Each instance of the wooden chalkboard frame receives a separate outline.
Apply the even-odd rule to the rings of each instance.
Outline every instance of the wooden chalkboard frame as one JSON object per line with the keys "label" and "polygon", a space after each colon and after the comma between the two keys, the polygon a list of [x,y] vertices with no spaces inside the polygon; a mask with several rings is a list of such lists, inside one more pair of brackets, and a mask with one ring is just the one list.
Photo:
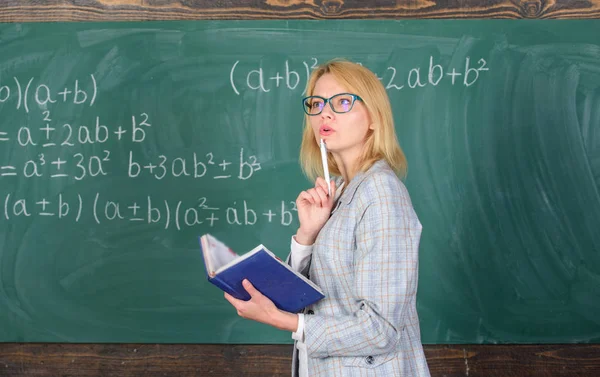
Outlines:
{"label": "wooden chalkboard frame", "polygon": [[263,1],[231,0],[226,2],[206,0],[183,1],[173,0],[66,0],[38,0],[34,1],[4,0],[0,5],[0,22],[58,22],[81,21],[120,21],[238,19],[343,19],[454,18],[496,18],[507,19],[534,18],[579,19],[600,17],[600,4],[597,0],[587,1],[552,0],[500,0],[496,1],[474,0],[466,2],[458,2],[446,0],[434,1],[419,0],[415,1],[389,0],[382,1],[368,0],[268,0]]}
{"label": "wooden chalkboard frame", "polygon": [[[0,376],[60,376],[67,377],[112,376],[132,377],[173,376],[181,377],[202,376],[251,376],[262,377],[275,376],[279,377],[290,376],[292,345],[233,345],[97,344],[2,344],[0,348]],[[425,347],[425,352],[432,377],[484,376],[489,377],[525,376],[532,377],[554,377],[597,376],[600,371],[600,345],[435,345]]]}

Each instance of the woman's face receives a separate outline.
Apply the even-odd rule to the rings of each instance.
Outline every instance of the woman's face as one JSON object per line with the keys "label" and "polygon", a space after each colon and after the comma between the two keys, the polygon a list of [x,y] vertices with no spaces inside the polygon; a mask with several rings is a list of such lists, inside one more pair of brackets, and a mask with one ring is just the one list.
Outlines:
{"label": "woman's face", "polygon": [[[366,108],[362,101],[356,100],[351,110],[345,113],[337,113],[333,111],[329,101],[323,108],[321,114],[309,117],[311,126],[318,143],[322,138],[326,143],[328,150],[334,154],[337,154],[348,161],[356,159],[361,155],[368,131],[372,126],[370,117]],[[318,79],[312,95],[329,98],[337,94],[350,92],[346,88],[340,85],[331,74],[325,74]],[[340,108],[348,103],[345,102],[337,103]]]}

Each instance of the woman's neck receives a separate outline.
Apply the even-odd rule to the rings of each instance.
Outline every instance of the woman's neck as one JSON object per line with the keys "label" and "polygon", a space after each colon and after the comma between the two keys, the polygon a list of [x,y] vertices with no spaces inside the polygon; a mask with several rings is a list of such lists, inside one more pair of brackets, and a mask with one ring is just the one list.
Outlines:
{"label": "woman's neck", "polygon": [[357,166],[358,164],[356,159],[351,159],[349,160],[345,159],[338,155],[333,154],[336,161],[336,163],[344,182],[348,184],[351,180],[357,173]]}

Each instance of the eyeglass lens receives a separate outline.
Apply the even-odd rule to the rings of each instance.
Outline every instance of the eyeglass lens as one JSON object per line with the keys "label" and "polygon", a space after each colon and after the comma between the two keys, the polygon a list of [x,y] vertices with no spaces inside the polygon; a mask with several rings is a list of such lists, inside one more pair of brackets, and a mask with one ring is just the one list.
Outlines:
{"label": "eyeglass lens", "polygon": [[338,113],[344,113],[350,111],[352,107],[354,100],[354,96],[347,94],[339,94],[332,97],[328,100],[320,97],[310,97],[305,100],[305,106],[307,113],[315,115],[320,114],[323,110],[326,102],[329,102],[333,110]]}

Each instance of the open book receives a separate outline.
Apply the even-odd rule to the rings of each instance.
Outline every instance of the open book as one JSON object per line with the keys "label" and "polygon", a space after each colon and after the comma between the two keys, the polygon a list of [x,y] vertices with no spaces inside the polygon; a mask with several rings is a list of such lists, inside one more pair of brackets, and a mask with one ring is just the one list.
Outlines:
{"label": "open book", "polygon": [[243,279],[248,279],[256,289],[273,301],[276,306],[282,310],[295,313],[307,306],[323,298],[324,294],[319,287],[286,264],[264,246],[260,245],[241,256],[235,253],[227,246],[208,233],[199,238],[207,275],[209,282],[238,299],[249,300],[250,296],[242,285]]}

